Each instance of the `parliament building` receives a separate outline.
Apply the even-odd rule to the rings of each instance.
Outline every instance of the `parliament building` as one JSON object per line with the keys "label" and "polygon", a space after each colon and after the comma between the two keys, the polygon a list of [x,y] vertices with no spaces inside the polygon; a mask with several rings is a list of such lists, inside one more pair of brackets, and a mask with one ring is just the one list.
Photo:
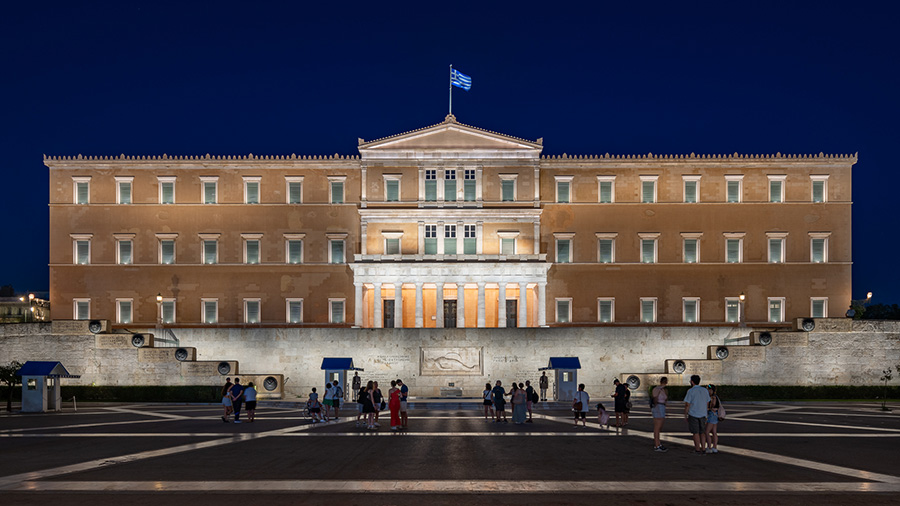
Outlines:
{"label": "parliament building", "polygon": [[43,159],[50,170],[50,294],[55,319],[107,319],[122,327],[162,324],[183,327],[513,327],[653,325],[780,325],[796,317],[843,316],[851,298],[851,171],[856,155],[542,155],[543,140],[526,140],[465,125],[450,116],[439,124],[371,141],[360,139],[354,155],[48,156]]}

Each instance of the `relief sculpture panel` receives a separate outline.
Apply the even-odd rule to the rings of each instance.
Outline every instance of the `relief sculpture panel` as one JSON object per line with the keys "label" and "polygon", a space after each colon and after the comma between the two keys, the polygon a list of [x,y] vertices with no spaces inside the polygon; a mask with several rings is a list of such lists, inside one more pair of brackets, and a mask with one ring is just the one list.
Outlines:
{"label": "relief sculpture panel", "polygon": [[483,375],[483,352],[481,347],[421,347],[420,376],[455,376],[466,375],[479,376]]}

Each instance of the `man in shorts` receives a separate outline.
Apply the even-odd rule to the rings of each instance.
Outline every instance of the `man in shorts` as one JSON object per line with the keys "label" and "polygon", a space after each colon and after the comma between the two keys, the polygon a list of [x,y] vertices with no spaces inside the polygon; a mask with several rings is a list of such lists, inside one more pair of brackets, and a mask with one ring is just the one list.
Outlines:
{"label": "man in shorts", "polygon": [[688,423],[689,430],[692,435],[695,448],[694,454],[699,455],[704,455],[704,450],[706,435],[706,418],[708,406],[710,399],[708,390],[704,387],[700,385],[701,379],[699,375],[692,375],[690,379],[691,387],[688,391],[684,399],[685,409],[685,418]]}
{"label": "man in shorts", "polygon": [[403,383],[401,379],[397,379],[396,382],[399,387],[400,391],[400,408],[401,428],[406,429],[408,428],[408,394],[409,390],[407,386]]}
{"label": "man in shorts", "polygon": [[334,418],[336,421],[339,417],[339,410],[344,397],[344,393],[343,389],[339,385],[338,380],[333,380],[333,393],[332,406],[334,410]]}
{"label": "man in shorts", "polygon": [[331,417],[331,408],[333,407],[334,387],[331,382],[326,382],[326,388],[324,394],[323,402],[324,406],[324,413],[326,420]]}
{"label": "man in shorts", "polygon": [[496,416],[496,420],[495,423],[508,423],[505,411],[505,397],[506,393],[501,381],[497,379],[495,386],[492,390],[492,397],[494,404]]}

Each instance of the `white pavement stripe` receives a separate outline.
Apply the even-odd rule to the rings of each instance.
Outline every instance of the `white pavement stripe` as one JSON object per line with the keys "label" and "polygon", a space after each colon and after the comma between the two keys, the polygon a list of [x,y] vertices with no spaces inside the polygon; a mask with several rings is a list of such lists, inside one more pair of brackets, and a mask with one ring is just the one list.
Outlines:
{"label": "white pavement stripe", "polygon": [[[255,491],[263,493],[284,492],[321,492],[357,494],[364,493],[433,493],[484,494],[561,493],[579,494],[592,493],[621,493],[623,483],[619,481],[531,481],[513,480],[499,481],[477,480],[380,480],[376,481],[314,480],[268,480],[250,481],[230,480],[226,482],[212,481],[27,481],[6,490],[13,491],[75,491],[104,492],[203,492],[215,494],[233,494],[240,491]],[[712,481],[643,481],[627,482],[629,490],[644,493],[707,493],[718,492],[741,493],[811,493],[820,492],[843,493],[877,493],[900,492],[900,484],[861,482],[724,482]]]}
{"label": "white pavement stripe", "polygon": [[98,427],[107,426],[127,425],[136,424],[166,422],[175,421],[175,419],[147,419],[145,420],[136,420],[116,422],[104,422],[77,424],[58,426],[36,427],[19,428],[0,431],[0,435],[31,431],[52,430]]}
{"label": "white pavement stripe", "polygon": [[[772,453],[727,446],[719,444],[718,448],[729,453],[782,464],[786,464],[818,471],[827,472],[865,481],[877,481],[900,485],[900,477],[850,468],[780,455]],[[662,436],[660,441],[689,446],[693,446],[693,439],[684,439],[667,436]],[[630,429],[622,433],[626,436],[637,436],[653,440],[653,433]],[[568,419],[555,419],[555,421],[563,423],[570,423]],[[727,435],[720,435],[720,440],[727,437]],[[597,422],[588,422],[593,426]],[[553,420],[554,418],[546,417]]]}
{"label": "white pavement stripe", "polygon": [[143,409],[131,409],[119,407],[112,407],[110,408],[105,408],[106,410],[121,413],[127,413],[153,417],[170,419],[181,420],[189,418],[181,415],[176,415],[155,411],[150,407],[146,407]]}
{"label": "white pavement stripe", "polygon": [[763,410],[753,411],[748,411],[746,414],[757,416],[762,414],[777,413],[781,412],[792,411],[797,409],[800,407],[791,406],[793,407],[782,407]]}
{"label": "white pavement stripe", "polygon": [[550,437],[586,436],[593,437],[603,437],[616,436],[611,432],[493,432],[408,432],[383,430],[381,431],[353,432],[309,432],[284,434],[281,436],[302,437],[371,437],[378,436],[401,437],[513,437],[531,436]]}
{"label": "white pavement stripe", "polygon": [[810,422],[802,422],[778,420],[772,420],[752,418],[734,417],[728,417],[728,420],[736,420],[748,422],[773,423],[779,424],[834,428],[850,430],[856,430],[900,433],[900,429],[872,427],[857,425],[851,425],[829,424]]}
{"label": "white pavement stripe", "polygon": [[[549,437],[608,437],[621,435],[628,436],[633,432],[624,428],[619,434],[612,430],[600,432],[593,431],[587,432],[404,432],[384,430],[377,432],[373,431],[355,432],[292,432],[268,435],[265,437],[368,437],[377,436],[412,437],[509,437],[526,436]],[[92,438],[96,437],[127,438],[162,437],[225,437],[233,435],[218,432],[208,433],[78,433],[44,434],[0,434],[0,438]],[[900,438],[900,434],[856,434],[834,433],[728,433],[721,436],[725,438],[740,438],[745,437],[760,438]],[[663,431],[662,436],[666,438],[688,439],[689,436]]]}

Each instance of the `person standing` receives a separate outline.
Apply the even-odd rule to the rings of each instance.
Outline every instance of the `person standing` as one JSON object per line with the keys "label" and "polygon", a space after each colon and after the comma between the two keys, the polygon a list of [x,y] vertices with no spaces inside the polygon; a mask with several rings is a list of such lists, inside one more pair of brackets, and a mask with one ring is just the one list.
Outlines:
{"label": "person standing", "polygon": [[244,397],[246,404],[248,419],[248,423],[253,423],[255,419],[255,412],[257,404],[257,391],[253,382],[249,382],[244,391]]}
{"label": "person standing", "polygon": [[513,406],[513,422],[516,424],[524,424],[526,420],[526,396],[523,383],[520,383],[517,388],[511,391],[511,402]]}
{"label": "person standing", "polygon": [[485,421],[493,421],[494,417],[494,414],[492,398],[492,389],[489,382],[485,384],[485,389],[483,392],[483,405]]}
{"label": "person standing", "polygon": [[379,420],[380,411],[384,409],[386,406],[383,395],[380,389],[377,381],[374,382],[373,399],[373,403],[375,407],[374,419],[374,423],[375,427],[380,427]]}
{"label": "person standing", "polygon": [[505,411],[505,397],[506,393],[501,381],[497,379],[495,386],[492,390],[492,400],[493,400],[496,417],[495,423],[508,423]]}
{"label": "person standing", "polygon": [[614,409],[616,417],[616,427],[623,427],[627,420],[626,415],[627,398],[630,397],[627,386],[623,384],[617,379],[614,380],[615,389],[612,395],[614,399]]}
{"label": "person standing", "polygon": [[389,397],[388,406],[390,411],[391,429],[393,431],[399,430],[402,423],[399,415],[400,405],[400,391],[395,380],[391,380],[391,388],[388,393],[388,399]]}
{"label": "person standing", "polygon": [[235,416],[234,423],[242,423],[240,420],[241,409],[243,402],[243,386],[240,385],[240,379],[235,377],[234,384],[231,390],[231,394],[234,411]]}
{"label": "person standing", "polygon": [[357,400],[358,413],[356,426],[365,425],[366,412],[364,411],[367,387],[363,386],[354,394]]}
{"label": "person standing", "polygon": [[700,455],[704,454],[704,445],[706,433],[707,412],[710,400],[709,391],[700,384],[701,379],[699,375],[692,375],[690,379],[691,387],[687,392],[684,399],[685,411],[684,416],[688,423],[689,432],[692,434],[694,445],[694,453]]}
{"label": "person standing", "polygon": [[549,379],[546,374],[545,370],[539,380],[540,400],[546,402],[547,400],[547,392],[549,385]]}
{"label": "person standing", "polygon": [[653,420],[654,442],[654,451],[659,452],[664,452],[668,451],[666,447],[661,444],[660,435],[666,416],[666,407],[668,395],[667,388],[667,377],[661,377],[659,385],[653,388],[650,401],[651,407],[651,413]]}
{"label": "person standing", "polygon": [[718,415],[720,404],[715,385],[709,384],[707,388],[710,398],[707,414],[706,445],[705,453],[710,454],[714,454],[718,453],[717,445],[718,441],[718,433],[717,429],[719,421]]}
{"label": "person standing", "polygon": [[344,399],[344,392],[340,385],[338,380],[334,380],[333,383],[334,392],[333,393],[333,397],[334,419],[338,421],[339,415],[339,410]]}
{"label": "person standing", "polygon": [[532,411],[533,407],[533,403],[535,402],[536,393],[534,389],[530,384],[530,380],[525,381],[526,407],[528,415],[527,423],[533,423],[533,415]]}
{"label": "person standing", "polygon": [[586,416],[589,409],[589,405],[590,399],[588,394],[585,390],[585,384],[579,384],[578,389],[573,398],[573,408],[575,423],[575,427],[577,427],[579,418],[581,419],[584,427],[586,427]]}
{"label": "person standing", "polygon": [[333,406],[334,387],[330,381],[326,381],[326,386],[324,392],[323,405],[324,403],[325,415],[326,419],[331,418],[331,410]]}
{"label": "person standing", "polygon": [[375,388],[373,381],[368,381],[363,396],[363,412],[366,418],[366,425],[369,430],[376,430],[375,420],[376,406],[375,408],[374,393]]}
{"label": "person standing", "polygon": [[233,405],[231,395],[231,391],[233,384],[230,377],[228,377],[224,386],[222,390],[222,403],[224,411],[224,415],[222,417],[222,421],[225,423],[229,423],[229,416],[233,411]]}
{"label": "person standing", "polygon": [[354,375],[352,379],[352,383],[353,401],[356,402],[359,400],[359,393],[362,387],[361,383],[361,379],[358,374],[358,372],[354,372]]}
{"label": "person standing", "polygon": [[405,385],[401,379],[397,379],[397,384],[400,390],[400,415],[403,429],[408,429],[408,416],[407,412],[408,408],[408,398],[409,390],[407,386]]}

